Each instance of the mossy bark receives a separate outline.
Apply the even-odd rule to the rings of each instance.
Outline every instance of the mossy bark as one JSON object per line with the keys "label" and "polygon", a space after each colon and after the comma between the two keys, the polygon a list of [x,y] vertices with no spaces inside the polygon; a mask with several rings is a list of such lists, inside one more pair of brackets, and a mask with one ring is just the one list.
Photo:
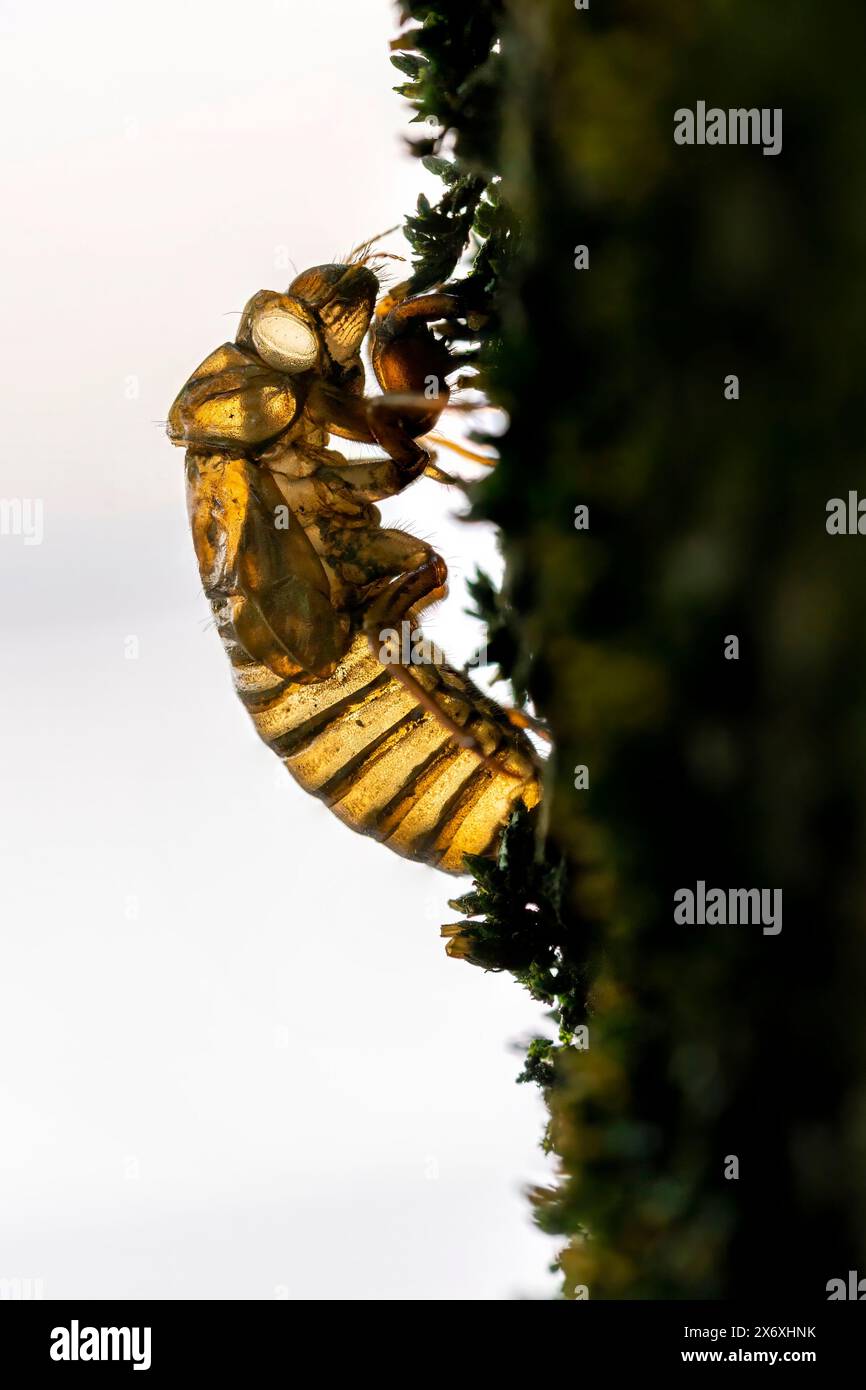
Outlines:
{"label": "mossy bark", "polygon": [[[562,1259],[566,1297],[586,1285],[592,1298],[824,1297],[827,1280],[866,1266],[866,892],[866,537],[827,534],[827,500],[866,486],[862,419],[866,354],[866,117],[860,67],[866,41],[866,12],[857,0],[839,0],[825,11],[806,0],[720,0],[611,0],[578,12],[565,0],[476,7],[490,42],[441,108],[457,138],[454,176],[480,180],[497,205],[481,278],[490,316],[481,356],[489,392],[511,412],[500,465],[476,494],[475,511],[501,528],[507,563],[507,620],[498,612],[500,650],[556,738],[547,799],[548,858],[558,863],[563,960],[573,963],[562,1007],[573,1025],[590,990],[589,1049],[553,1048],[533,1070],[546,1086],[560,1175],[552,1190],[534,1195],[540,1222],[567,1239]],[[784,149],[769,158],[757,146],[676,146],[675,110],[696,104],[783,110]],[[674,893],[702,881],[709,887],[782,889],[785,915],[777,936],[754,926],[684,926],[674,923]],[[459,41],[464,6],[404,4],[406,11]],[[416,78],[432,115],[438,86],[453,77],[431,54]],[[575,246],[589,247],[589,269],[575,269]],[[575,506],[588,507],[589,529],[574,529]],[[589,789],[575,790],[575,766],[589,768]],[[728,637],[739,638],[739,659],[726,659]],[[739,378],[739,399],[725,396],[729,376]],[[532,986],[532,962],[517,971]],[[478,90],[491,98],[478,117]]]}

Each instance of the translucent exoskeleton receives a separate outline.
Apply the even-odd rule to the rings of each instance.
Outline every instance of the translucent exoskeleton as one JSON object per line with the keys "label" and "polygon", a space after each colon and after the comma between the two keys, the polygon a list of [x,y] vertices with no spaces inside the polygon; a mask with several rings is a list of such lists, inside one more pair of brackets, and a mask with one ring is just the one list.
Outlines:
{"label": "translucent exoskeleton", "polygon": [[[218,348],[197,368],[171,407],[167,432],[172,442],[185,447],[189,514],[201,579],[233,668],[236,687],[259,732],[304,789],[323,799],[344,823],[406,856],[452,872],[464,872],[464,854],[494,854],[503,828],[517,801],[539,802],[539,760],[514,719],[444,659],[416,662],[399,650],[383,658],[382,632],[419,629],[419,613],[446,592],[446,565],[428,544],[402,530],[383,527],[375,502],[400,492],[425,472],[443,479],[424,441],[448,403],[452,359],[431,325],[462,316],[455,295],[439,291],[413,296],[402,285],[381,297],[368,245],[345,263],[316,266],[297,276],[286,292],[259,291],[243,311],[235,342]],[[334,437],[376,446],[376,455],[352,460],[328,446]],[[367,394],[361,350],[366,337],[380,393]]]}

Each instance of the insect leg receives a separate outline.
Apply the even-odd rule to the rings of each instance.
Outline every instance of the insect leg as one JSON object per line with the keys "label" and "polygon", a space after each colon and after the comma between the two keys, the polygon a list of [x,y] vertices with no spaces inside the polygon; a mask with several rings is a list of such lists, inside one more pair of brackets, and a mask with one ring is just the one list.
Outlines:
{"label": "insect leg", "polygon": [[416,420],[430,413],[413,397],[408,400],[400,393],[371,396],[355,396],[329,383],[317,382],[311,388],[307,404],[309,416],[332,435],[362,443],[377,444],[384,449],[400,470],[403,487],[420,475],[431,460],[431,452],[415,443],[415,439],[431,427],[433,422],[416,424]]}
{"label": "insect leg", "polygon": [[[391,585],[370,605],[365,616],[364,630],[372,652],[380,659],[384,631],[393,629],[407,620],[417,625],[417,611],[444,596],[446,590],[447,568],[444,561],[434,552],[428,549],[429,558],[410,573],[404,575]],[[421,706],[433,715],[461,746],[477,752],[483,763],[488,761],[483,749],[476,739],[443,709],[433,693],[427,690],[410,668],[401,660],[388,662],[388,670],[413,696]]]}
{"label": "insect leg", "polygon": [[375,502],[400,493],[415,478],[407,475],[407,471],[400,468],[391,457],[378,457],[374,458],[343,459],[339,465],[331,467],[330,471],[337,474],[351,489],[363,501]]}

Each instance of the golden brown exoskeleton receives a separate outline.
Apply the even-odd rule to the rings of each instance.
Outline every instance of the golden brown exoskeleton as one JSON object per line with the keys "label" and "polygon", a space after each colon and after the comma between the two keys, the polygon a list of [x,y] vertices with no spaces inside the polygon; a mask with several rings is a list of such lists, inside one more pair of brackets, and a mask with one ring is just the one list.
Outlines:
{"label": "golden brown exoskeleton", "polygon": [[[298,275],[285,294],[260,290],[245,307],[234,344],[225,344],[207,357],[180,392],[169,413],[168,432],[173,443],[186,447],[188,511],[202,582],[234,670],[236,687],[259,732],[305,789],[322,798],[346,824],[412,859],[461,873],[465,853],[494,854],[504,825],[518,799],[532,806],[539,800],[539,764],[531,745],[506,712],[442,659],[424,660],[425,647],[412,643],[413,660],[383,643],[384,631],[417,631],[419,610],[446,593],[446,565],[429,545],[404,531],[383,527],[374,502],[398,493],[422,474],[443,478],[422,442],[448,403],[451,358],[430,324],[461,317],[458,299],[443,291],[410,297],[401,286],[381,298],[368,247],[345,264],[317,266]],[[331,436],[378,446],[382,454],[353,460],[328,447]],[[368,334],[371,363],[383,394],[366,395],[361,347]]]}

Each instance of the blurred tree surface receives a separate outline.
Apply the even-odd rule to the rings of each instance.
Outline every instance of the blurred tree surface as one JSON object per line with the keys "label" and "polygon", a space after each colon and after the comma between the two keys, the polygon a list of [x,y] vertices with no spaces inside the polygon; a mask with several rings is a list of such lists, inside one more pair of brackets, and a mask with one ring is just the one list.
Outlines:
{"label": "blurred tree surface", "polygon": [[[562,1236],[563,1294],[596,1298],[826,1298],[826,1281],[866,1267],[866,834],[866,537],[827,534],[827,501],[866,486],[863,415],[866,407],[866,116],[862,79],[866,12],[861,0],[592,0],[586,11],[565,0],[404,0],[398,64],[419,122],[416,150],[444,180],[443,202],[410,218],[417,287],[452,276],[471,231],[469,283],[480,343],[463,349],[511,420],[496,471],[473,492],[474,512],[500,527],[507,566],[503,596],[481,578],[474,597],[490,623],[494,657],[553,729],[556,751],[547,787],[544,859],[525,820],[511,828],[499,865],[477,865],[477,890],[461,903],[470,925],[448,928],[451,954],[512,971],[556,1012],[561,1038],[531,1047],[526,1072],[545,1087],[558,1179],[532,1197],[541,1226]],[[768,158],[757,146],[676,146],[673,112],[702,100],[710,106],[783,109],[783,152]],[[783,889],[783,931],[772,937],[756,926],[680,926],[673,921],[674,892],[704,879],[708,887]],[[572,1042],[578,1022],[588,1022],[588,1050]],[[577,505],[589,507],[589,529],[574,529]],[[739,660],[724,659],[727,636],[739,637]],[[574,789],[576,765],[588,767],[589,789]],[[589,247],[589,269],[575,269],[576,246]],[[725,399],[728,375],[739,377],[740,399]]]}

